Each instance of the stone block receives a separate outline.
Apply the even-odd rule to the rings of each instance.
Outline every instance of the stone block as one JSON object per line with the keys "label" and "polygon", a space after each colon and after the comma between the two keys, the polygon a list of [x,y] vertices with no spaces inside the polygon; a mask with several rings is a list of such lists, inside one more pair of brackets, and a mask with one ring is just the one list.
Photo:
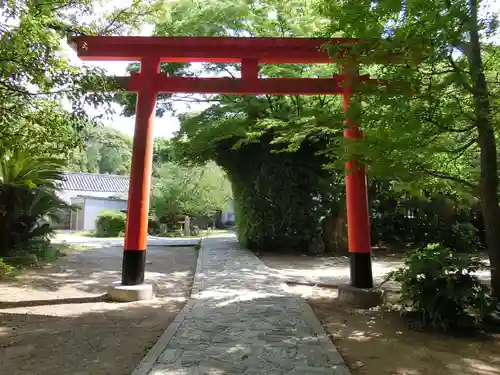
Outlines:
{"label": "stone block", "polygon": [[378,306],[384,303],[385,299],[385,294],[384,290],[375,288],[363,289],[354,287],[350,285],[346,284],[342,284],[338,286],[338,296],[339,300],[348,304],[356,308],[366,309]]}
{"label": "stone block", "polygon": [[145,283],[137,285],[122,285],[120,281],[118,281],[111,284],[108,288],[108,296],[112,301],[121,302],[131,302],[145,300],[150,300],[154,298],[155,290],[155,285],[152,283]]}

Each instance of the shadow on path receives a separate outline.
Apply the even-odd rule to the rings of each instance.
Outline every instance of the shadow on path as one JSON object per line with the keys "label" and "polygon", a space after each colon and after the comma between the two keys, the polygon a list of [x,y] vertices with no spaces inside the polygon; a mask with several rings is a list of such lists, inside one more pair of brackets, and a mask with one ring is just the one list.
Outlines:
{"label": "shadow on path", "polygon": [[0,282],[0,355],[0,374],[23,375],[121,375],[130,374],[146,353],[185,304],[190,293],[198,253],[192,248],[168,248],[154,247],[148,251],[147,277],[158,284],[158,298],[152,301],[122,304],[107,301],[103,296],[109,283],[117,280],[121,277],[122,247],[100,249],[91,249],[73,252],[69,256],[59,259],[53,266],[42,269],[33,270],[13,281]]}

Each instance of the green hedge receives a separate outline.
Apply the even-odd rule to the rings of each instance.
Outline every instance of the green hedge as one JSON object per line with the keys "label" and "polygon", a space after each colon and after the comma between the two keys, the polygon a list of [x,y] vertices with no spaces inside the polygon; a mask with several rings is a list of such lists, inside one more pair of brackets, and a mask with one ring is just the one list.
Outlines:
{"label": "green hedge", "polygon": [[323,253],[324,249],[321,237],[321,219],[329,214],[337,202],[329,197],[336,194],[337,185],[332,184],[333,173],[321,167],[326,161],[317,155],[314,148],[306,144],[294,152],[276,152],[278,148],[262,139],[260,143],[250,143],[235,150],[230,148],[224,150],[221,144],[218,150],[217,163],[227,170],[232,185],[235,204],[237,233],[240,244],[252,250],[262,250],[274,252],[285,252],[294,251],[306,253]]}
{"label": "green hedge", "polygon": [[102,211],[98,216],[96,223],[96,235],[99,237],[114,237],[121,236],[125,233],[126,216],[124,213],[115,211]]}

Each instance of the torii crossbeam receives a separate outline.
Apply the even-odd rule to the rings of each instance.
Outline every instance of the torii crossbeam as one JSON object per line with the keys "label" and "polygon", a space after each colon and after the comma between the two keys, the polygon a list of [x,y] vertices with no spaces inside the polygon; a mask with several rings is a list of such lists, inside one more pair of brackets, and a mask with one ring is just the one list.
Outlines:
{"label": "torii crossbeam", "polygon": [[[360,43],[360,39],[278,38],[172,37],[120,37],[78,36],[70,39],[81,60],[96,61],[137,61],[141,63],[140,73],[134,73],[130,78],[123,80],[125,89],[137,93],[136,115],[122,274],[122,285],[138,285],[144,282],[153,145],[153,127],[157,93],[168,93],[281,94],[307,95],[330,94],[343,95],[343,109],[347,112],[352,91],[367,85],[385,85],[380,81],[357,73],[359,64],[353,47]],[[350,161],[345,165],[349,172],[346,177],[346,197],[351,284],[359,288],[373,288],[370,235],[365,167],[354,161]],[[334,75],[330,78],[259,78],[259,64],[301,63],[305,64],[332,63],[329,53],[322,47],[328,44],[337,47],[337,52],[344,60],[349,59],[349,64],[344,66],[342,75]],[[207,78],[173,77],[160,72],[160,62],[208,62],[241,64],[241,78]],[[363,136],[358,124],[352,123],[348,117],[344,122],[346,126],[343,136],[356,140]],[[371,62],[376,63],[393,62],[398,59],[397,54],[378,50]]]}

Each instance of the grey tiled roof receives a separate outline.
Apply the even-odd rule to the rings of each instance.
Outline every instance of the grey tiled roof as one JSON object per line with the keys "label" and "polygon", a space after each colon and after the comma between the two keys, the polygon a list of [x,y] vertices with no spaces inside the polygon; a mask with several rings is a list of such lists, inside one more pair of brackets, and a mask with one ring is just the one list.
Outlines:
{"label": "grey tiled roof", "polygon": [[123,176],[102,174],[82,173],[65,173],[65,177],[61,185],[60,190],[86,191],[91,192],[104,192],[127,193],[129,186],[129,176]]}

